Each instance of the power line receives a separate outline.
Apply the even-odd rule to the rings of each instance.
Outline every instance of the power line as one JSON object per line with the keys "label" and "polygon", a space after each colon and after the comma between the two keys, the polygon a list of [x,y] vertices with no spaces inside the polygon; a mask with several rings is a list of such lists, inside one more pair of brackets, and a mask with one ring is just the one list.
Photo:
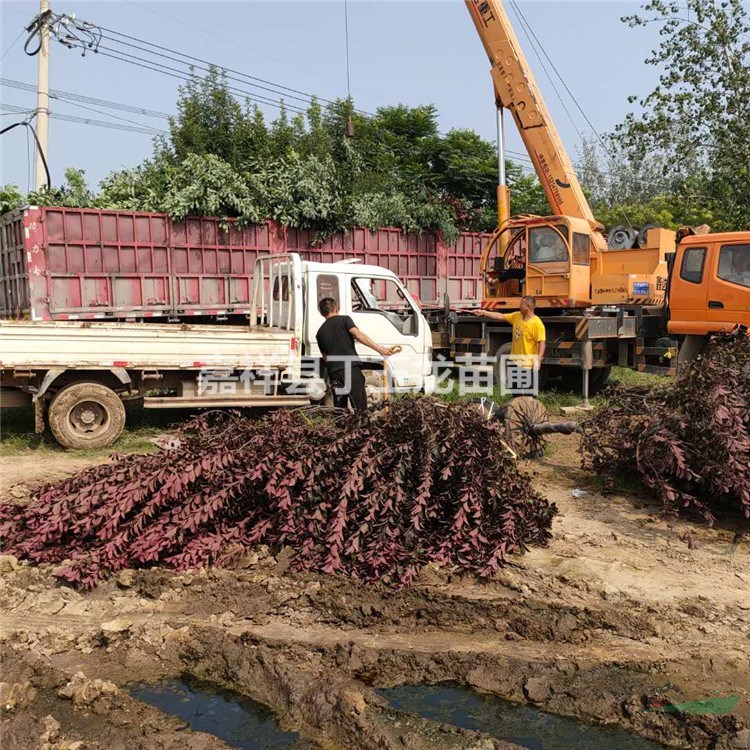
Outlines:
{"label": "power line", "polygon": [[25,128],[26,140],[27,169],[27,187],[26,192],[29,193],[31,189],[31,176],[32,172],[31,163],[30,135],[29,129]]}
{"label": "power line", "polygon": [[[225,71],[227,71],[219,66],[210,64],[206,66],[186,62],[177,57],[159,52],[149,50],[147,47],[119,40],[113,37],[105,35],[104,38],[108,41],[141,51],[147,54],[166,59],[177,63],[208,72],[214,67]],[[285,94],[274,88],[254,83],[249,83],[233,75],[225,75],[228,80],[236,81],[246,85],[286,97],[300,101],[308,105],[311,103],[312,95],[307,95],[301,97],[291,93]],[[128,54],[119,50],[110,48],[102,48],[121,54]],[[175,53],[181,55],[183,53]],[[135,56],[138,59],[143,59]]]}
{"label": "power line", "polygon": [[[167,133],[162,131],[152,128],[144,127],[139,127],[99,120],[79,117],[62,113],[54,112],[48,116],[55,119],[82,124],[119,130],[153,136]],[[0,103],[0,108],[8,112],[26,114],[36,112],[24,107],[4,103]]]}
{"label": "power line", "polygon": [[[595,136],[606,154],[614,165],[615,160],[607,145],[585,112],[541,43],[533,29],[515,0],[509,0],[519,18],[525,26],[538,47],[554,71],[569,96]],[[565,110],[581,140],[583,137],[572,118],[546,68],[540,59],[542,65]],[[618,204],[619,209],[627,224],[633,226],[622,205]]]}
{"label": "power line", "polygon": [[552,60],[549,56],[515,0],[510,0],[515,9],[519,17],[525,23],[539,48],[557,76],[571,99],[582,116],[607,153],[609,153],[607,146],[582,107],[569,87]]}
{"label": "power line", "polygon": [[[149,12],[156,14],[187,27],[195,30],[243,50],[246,54],[248,50],[246,43],[239,43],[234,39],[220,35],[204,27],[194,25],[177,16],[173,16],[155,8],[152,4],[144,4],[136,2],[133,0],[125,0],[130,4],[143,9]],[[290,67],[286,59],[278,58],[263,52],[256,52],[260,55],[277,63]],[[320,79],[337,85],[340,83],[332,79],[309,70],[305,70],[306,73]]]}
{"label": "power line", "polygon": [[[60,100],[75,102],[82,102],[93,105],[166,120],[170,118],[169,114],[132,105],[100,99],[79,94],[55,89],[50,89],[50,97]],[[0,78],[0,86],[8,87],[26,91],[35,92],[37,87],[34,85],[11,79]]]}
{"label": "power line", "polygon": [[344,0],[345,35],[346,72],[347,88],[347,98],[351,100],[350,69],[349,35],[348,0]]}
{"label": "power line", "polygon": [[[190,61],[199,63],[204,66],[215,67],[246,80],[241,82],[247,85],[263,84],[275,93],[293,98],[303,97],[302,101],[308,101],[314,98],[329,104],[335,103],[335,101],[318,95],[290,87],[216,63],[184,53],[162,45],[135,37],[106,27],[99,27],[101,30],[117,36],[149,47],[176,55]],[[112,41],[122,44],[128,43],[107,37]],[[362,114],[369,115],[373,114],[362,110],[356,110]],[[158,53],[149,51],[149,55]],[[293,97],[292,94],[299,95]]]}
{"label": "power line", "polygon": [[144,129],[151,130],[156,134],[166,134],[167,131],[160,130],[144,124],[143,123],[113,114],[105,112],[99,109],[77,102],[66,102],[67,104],[100,114],[109,117],[137,126]]}
{"label": "power line", "polygon": [[[228,79],[247,85],[274,93],[284,97],[298,100],[308,104],[314,99],[329,104],[335,104],[335,101],[319,95],[290,87],[219,64],[152,42],[102,26],[95,27],[108,34],[104,36],[111,42],[137,49],[148,54],[157,56],[177,62],[184,65],[193,64],[191,66],[206,69],[213,67],[224,71]],[[364,110],[356,109],[359,114],[373,116],[373,114]],[[121,50],[108,50],[125,54]],[[152,50],[161,50],[158,53]]]}
{"label": "power line", "polygon": [[[27,29],[23,28],[22,29],[17,36],[5,51],[0,58],[0,62],[5,59],[5,58],[13,48]],[[28,137],[28,130],[27,135]]]}
{"label": "power line", "polygon": [[[169,76],[184,81],[192,81],[194,78],[178,69],[161,64],[150,61],[144,62],[141,58],[116,50],[100,47],[97,54]],[[227,90],[238,93],[257,104],[266,104],[281,109],[283,108],[298,113],[306,113],[303,109],[264,97],[260,95],[230,86],[226,86]]]}
{"label": "power line", "polygon": [[[196,67],[206,70],[212,67],[224,71],[228,79],[237,81],[243,84],[266,90],[284,97],[295,99],[309,104],[313,98],[328,104],[335,104],[334,100],[287,86],[191,55],[105,27],[98,27],[109,34],[105,37],[111,42],[136,48],[149,54],[179,62],[184,65],[192,64]],[[132,41],[128,42],[113,38],[112,34]],[[169,55],[176,55],[192,63],[186,63]],[[355,110],[361,114],[372,116],[372,114],[363,110]],[[149,47],[162,52],[153,52]],[[146,45],[146,48],[137,45]]]}
{"label": "power line", "polygon": [[[46,177],[46,188],[51,188],[51,178],[48,164],[43,150],[35,129],[30,121],[30,117],[0,129],[0,136],[18,127],[24,127],[33,134],[36,147],[39,153]],[[4,109],[13,106],[0,103],[0,108]],[[19,107],[25,115],[27,111]],[[28,166],[30,175],[30,163]]]}

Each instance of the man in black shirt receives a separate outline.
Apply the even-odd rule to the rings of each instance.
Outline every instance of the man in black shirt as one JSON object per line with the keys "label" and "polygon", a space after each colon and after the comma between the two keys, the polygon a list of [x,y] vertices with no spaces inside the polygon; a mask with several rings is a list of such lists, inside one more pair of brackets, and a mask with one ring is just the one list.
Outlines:
{"label": "man in black shirt", "polygon": [[355,340],[379,353],[384,358],[394,352],[391,348],[380,346],[357,328],[351,317],[339,314],[339,307],[333,298],[325,297],[319,301],[319,310],[325,321],[319,329],[316,335],[317,342],[326,363],[326,368],[333,392],[334,405],[339,408],[346,408],[349,401],[355,410],[362,411],[367,410],[367,401],[364,376],[361,371],[361,362],[355,348]]}

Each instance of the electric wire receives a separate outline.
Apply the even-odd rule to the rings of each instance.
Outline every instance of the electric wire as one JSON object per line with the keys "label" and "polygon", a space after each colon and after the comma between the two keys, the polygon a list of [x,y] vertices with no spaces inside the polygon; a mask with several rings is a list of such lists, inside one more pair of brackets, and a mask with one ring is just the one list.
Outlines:
{"label": "electric wire", "polygon": [[[219,40],[223,43],[232,45],[246,52],[248,51],[246,44],[238,43],[235,39],[217,34],[204,27],[189,23],[180,17],[171,15],[155,8],[153,3],[149,4],[144,4],[130,0],[126,0],[127,3],[180,24],[188,28],[195,30]],[[281,65],[288,66],[288,59],[278,58],[263,52],[254,51],[258,54]],[[309,70],[304,70],[307,74],[338,85],[338,81],[332,79]]]}
{"label": "electric wire", "polygon": [[583,135],[579,129],[560,92],[540,53],[537,48],[538,40],[536,45],[534,40],[537,39],[525,18],[521,13],[515,0],[510,0],[510,6],[514,11],[520,27],[525,34],[530,46],[536,57],[562,107],[576,132],[581,140],[584,140]]}
{"label": "electric wire", "polygon": [[[309,105],[312,100],[312,95],[304,95],[308,98],[301,97],[295,94],[282,94],[275,89],[259,84],[247,82],[233,75],[228,75],[225,69],[220,66],[212,64],[205,65],[198,65],[186,62],[177,57],[159,52],[152,51],[142,46],[119,40],[109,36],[105,35],[104,39],[110,42],[138,50],[154,56],[166,59],[192,68],[209,72],[212,67],[225,72],[225,77],[229,80],[236,81],[242,84],[280,95],[292,99],[298,100]],[[120,50],[102,47],[100,48],[121,54],[128,54]],[[136,59],[143,59],[135,55]]]}
{"label": "electric wire", "polygon": [[27,29],[22,29],[13,41],[5,51],[0,58],[0,62],[5,59],[5,58],[13,48],[19,40],[26,30]]}
{"label": "electric wire", "polygon": [[[147,64],[137,57],[129,54],[117,51],[117,54],[112,54],[112,51],[107,48],[101,47],[97,54],[159,73],[170,76],[179,80],[188,81],[195,80],[190,75],[171,67],[156,63],[152,65]],[[303,109],[264,97],[260,95],[245,91],[231,86],[227,86],[227,90],[238,93],[249,100],[259,104],[267,104],[276,108],[289,110],[298,113],[306,113]]]}
{"label": "electric wire", "polygon": [[31,161],[30,138],[30,134],[28,129],[25,129],[26,141],[27,168],[27,190],[26,188],[27,195],[30,191],[31,181]]}
{"label": "electric wire", "polygon": [[[171,116],[167,113],[143,108],[136,105],[130,105],[96,98],[72,92],[63,91],[55,89],[50,89],[49,94],[50,97],[61,101],[82,102],[93,105],[132,113],[160,119],[169,120]],[[0,78],[0,86],[12,88],[32,92],[36,92],[36,86],[34,85],[11,79]]]}
{"label": "electric wire", "polygon": [[92,112],[119,120],[139,127],[148,130],[153,130],[154,134],[166,134],[166,131],[151,127],[140,122],[114,114],[106,112],[96,108],[77,102],[66,102],[66,103]]}
{"label": "electric wire", "polygon": [[350,101],[351,99],[350,70],[349,32],[348,5],[348,0],[344,0],[345,39],[346,72],[347,86],[347,96]]}
{"label": "electric wire", "polygon": [[[605,153],[614,165],[616,159],[604,140],[593,124],[550,57],[520,8],[516,0],[509,0],[518,18],[522,22],[548,62],[574,104],[597,139]],[[622,205],[617,203],[617,207],[628,225],[632,228],[633,226]],[[554,83],[550,78],[551,83],[562,104],[562,99]],[[577,133],[584,140],[577,126],[573,123]],[[567,108],[563,103],[566,112],[570,118]],[[534,46],[530,38],[530,43]],[[545,67],[545,72],[549,76]]]}
{"label": "electric wire", "polygon": [[[51,178],[49,168],[45,155],[40,143],[35,129],[31,123],[27,119],[25,120],[16,122],[0,130],[0,136],[1,136],[19,126],[23,126],[30,130],[33,136],[44,167],[47,180],[47,188],[51,187]],[[0,104],[4,108],[11,105]]]}
{"label": "electric wire", "polygon": [[613,158],[607,145],[597,130],[569,87],[565,80],[544,48],[533,29],[515,0],[510,0],[518,16],[528,28],[529,32],[535,41],[542,53],[549,63],[552,69],[562,84],[565,90],[593,133],[596,137],[607,154]]}
{"label": "electric wire", "polygon": [[[238,80],[243,84],[265,89],[284,97],[294,98],[308,103],[313,99],[329,104],[335,104],[335,101],[322,96],[290,87],[216,63],[184,53],[174,49],[145,40],[102,26],[101,30],[109,35],[114,35],[161,51],[175,55],[203,66],[213,67],[232,75],[227,77],[237,81],[236,75],[245,80]],[[129,43],[107,36],[109,41],[124,45]],[[364,110],[356,109],[357,113],[373,117],[373,114]],[[149,54],[157,55],[158,53],[145,50]],[[168,55],[158,55],[164,57]]]}
{"label": "electric wire", "polygon": [[[134,126],[89,118],[85,118],[63,113],[55,112],[51,112],[48,117],[55,119],[82,124],[119,130],[153,136],[162,134],[167,135],[167,131],[162,131],[147,127]],[[17,114],[23,114],[31,112],[32,116],[37,110],[30,110],[26,107],[17,106],[4,103],[0,103],[0,109]]]}

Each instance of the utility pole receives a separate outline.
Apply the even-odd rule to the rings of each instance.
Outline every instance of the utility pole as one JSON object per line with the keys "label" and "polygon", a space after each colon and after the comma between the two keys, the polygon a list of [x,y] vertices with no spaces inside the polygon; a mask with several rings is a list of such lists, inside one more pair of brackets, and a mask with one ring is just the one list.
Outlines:
{"label": "utility pole", "polygon": [[42,158],[42,152],[47,159],[48,151],[49,129],[49,64],[50,32],[48,22],[49,0],[40,0],[40,15],[41,19],[40,36],[41,45],[38,55],[38,71],[36,117],[36,132],[39,143],[36,153],[35,168],[35,189],[39,190],[47,184],[47,177]]}

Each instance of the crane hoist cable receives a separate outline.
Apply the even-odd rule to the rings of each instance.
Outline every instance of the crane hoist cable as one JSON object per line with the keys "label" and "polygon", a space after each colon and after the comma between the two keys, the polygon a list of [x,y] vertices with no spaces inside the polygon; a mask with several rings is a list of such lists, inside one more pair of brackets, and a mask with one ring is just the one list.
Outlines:
{"label": "crane hoist cable", "polygon": [[[533,28],[521,9],[516,0],[509,0],[519,19],[524,26],[524,30],[528,29],[526,36],[530,35],[534,38],[529,40],[536,53],[537,46],[562,84],[565,90],[597,139],[605,153],[613,164],[617,163],[615,158],[601,135],[597,130],[571,90],[564,78],[541,43]],[[545,70],[556,94],[561,101],[568,117],[571,117],[554,82],[549,75],[541,59],[540,62]],[[632,228],[633,226],[622,205],[618,203],[616,205],[628,225]],[[583,137],[571,118],[576,131],[583,141]]]}
{"label": "crane hoist cable", "polygon": [[518,5],[514,0],[510,0],[510,6],[514,11],[519,22],[520,27],[526,36],[530,46],[536,57],[562,107],[576,132],[582,141],[584,137],[579,128],[565,102],[564,98],[560,92],[540,52],[544,52],[538,39],[531,28],[526,18],[522,14]]}

